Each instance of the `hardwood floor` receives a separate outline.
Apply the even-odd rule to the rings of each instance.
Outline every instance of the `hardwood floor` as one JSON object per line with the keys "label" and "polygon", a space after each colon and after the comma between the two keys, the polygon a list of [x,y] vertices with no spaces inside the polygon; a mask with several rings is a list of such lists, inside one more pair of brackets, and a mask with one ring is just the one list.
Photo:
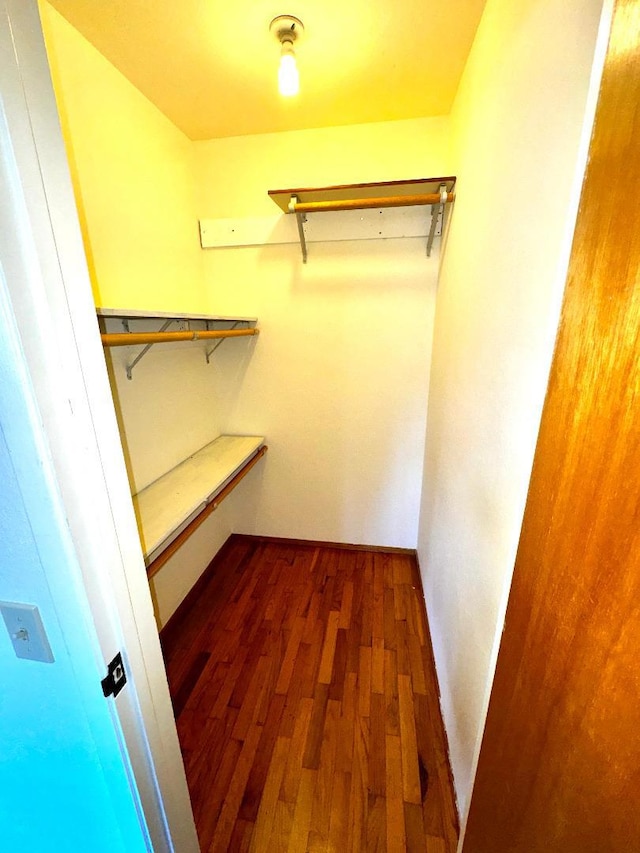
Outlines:
{"label": "hardwood floor", "polygon": [[421,851],[445,853],[455,852],[458,831],[431,652],[416,563],[412,556],[262,541],[234,535],[224,548],[207,583],[199,587],[195,604],[176,618],[162,636],[172,697],[202,851]]}

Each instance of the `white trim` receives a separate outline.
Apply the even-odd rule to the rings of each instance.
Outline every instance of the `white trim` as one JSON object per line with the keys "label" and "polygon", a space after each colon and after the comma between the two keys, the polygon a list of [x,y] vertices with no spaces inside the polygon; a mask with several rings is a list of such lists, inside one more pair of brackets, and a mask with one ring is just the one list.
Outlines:
{"label": "white trim", "polygon": [[1,55],[1,90],[21,196],[12,200],[22,208],[24,227],[15,237],[28,267],[27,281],[9,280],[9,291],[61,495],[105,662],[119,649],[123,650],[131,677],[127,687],[115,702],[155,850],[199,851],[159,643],[100,340],[76,209],[35,0],[5,0],[2,26],[13,41],[15,57],[6,51]]}
{"label": "white trim", "polygon": [[[304,227],[306,243],[364,240],[396,239],[408,237],[428,237],[433,206],[408,206],[404,207],[325,212],[306,215]],[[298,244],[299,238],[296,216],[287,215],[264,217],[202,219],[199,223],[202,249],[287,244]],[[436,235],[441,235],[441,215],[437,210],[436,215],[437,222]]]}

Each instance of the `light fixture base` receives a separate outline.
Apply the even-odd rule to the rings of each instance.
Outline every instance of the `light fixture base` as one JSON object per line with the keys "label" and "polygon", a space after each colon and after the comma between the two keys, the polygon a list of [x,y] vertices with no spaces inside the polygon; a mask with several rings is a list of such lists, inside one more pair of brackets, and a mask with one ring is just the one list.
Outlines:
{"label": "light fixture base", "polygon": [[274,18],[271,22],[269,28],[270,32],[274,35],[280,44],[288,40],[294,44],[300,41],[304,33],[304,26],[301,20],[291,15],[281,15]]}

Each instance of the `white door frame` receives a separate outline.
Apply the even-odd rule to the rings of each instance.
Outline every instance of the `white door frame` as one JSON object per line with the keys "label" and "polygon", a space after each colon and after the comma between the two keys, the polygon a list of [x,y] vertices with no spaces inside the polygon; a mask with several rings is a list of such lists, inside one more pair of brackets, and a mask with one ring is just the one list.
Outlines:
{"label": "white door frame", "polygon": [[0,155],[12,172],[12,198],[0,200],[20,224],[7,242],[8,289],[53,466],[81,570],[105,665],[119,650],[123,653],[130,681],[113,703],[118,715],[155,851],[174,850],[185,853],[199,850],[164,667],[101,344],[81,234],[37,8],[36,0],[0,0]]}

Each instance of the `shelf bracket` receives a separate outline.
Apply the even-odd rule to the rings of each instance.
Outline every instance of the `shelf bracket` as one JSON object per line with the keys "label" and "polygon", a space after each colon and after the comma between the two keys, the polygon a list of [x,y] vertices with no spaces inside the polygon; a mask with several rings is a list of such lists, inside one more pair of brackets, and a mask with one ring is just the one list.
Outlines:
{"label": "shelf bracket", "polygon": [[[132,373],[133,369],[140,361],[154,344],[150,343],[145,346],[138,355],[134,358],[132,362],[126,365],[126,374],[128,380],[132,380]],[[173,319],[167,319],[158,332],[164,332],[173,321]],[[123,321],[126,325],[127,332],[129,331],[128,324],[128,321]]]}
{"label": "shelf bracket", "polygon": [[306,220],[306,214],[298,212],[296,209],[296,205],[298,201],[297,196],[292,195],[288,206],[289,212],[294,213],[296,217],[298,232],[302,255],[303,263],[307,264],[307,247],[304,229],[304,223]]}
{"label": "shelf bracket", "polygon": [[442,228],[444,228],[444,211],[448,196],[446,184],[442,183],[439,188],[440,195],[440,199],[439,203],[431,205],[431,223],[427,243],[427,256],[430,258],[438,220],[439,216],[442,215]]}
{"label": "shelf bracket", "polygon": [[[210,362],[210,360],[215,351],[223,344],[226,339],[222,337],[210,350],[205,352],[206,362],[208,365]],[[236,321],[230,326],[230,330],[236,329],[242,321]],[[207,321],[207,329],[209,326],[209,321]]]}

